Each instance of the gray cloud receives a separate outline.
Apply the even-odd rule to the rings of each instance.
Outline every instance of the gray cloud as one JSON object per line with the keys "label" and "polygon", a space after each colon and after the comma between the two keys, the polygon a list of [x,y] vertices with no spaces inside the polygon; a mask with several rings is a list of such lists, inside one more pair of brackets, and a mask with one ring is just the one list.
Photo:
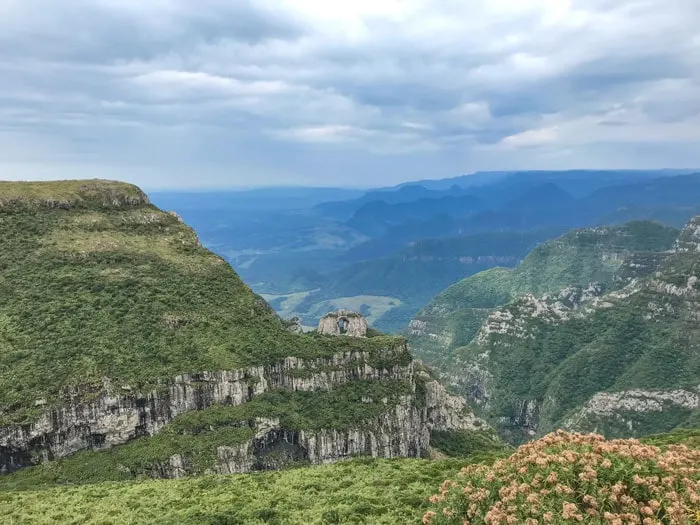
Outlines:
{"label": "gray cloud", "polygon": [[700,4],[695,0],[576,0],[571,2],[544,0],[462,2],[457,0],[359,1],[339,7],[315,0],[188,1],[184,0],[63,0],[0,0],[0,176],[25,177],[35,169],[52,178],[90,172],[140,177],[146,185],[240,185],[265,183],[368,184],[447,175],[479,169],[518,168],[700,166]]}

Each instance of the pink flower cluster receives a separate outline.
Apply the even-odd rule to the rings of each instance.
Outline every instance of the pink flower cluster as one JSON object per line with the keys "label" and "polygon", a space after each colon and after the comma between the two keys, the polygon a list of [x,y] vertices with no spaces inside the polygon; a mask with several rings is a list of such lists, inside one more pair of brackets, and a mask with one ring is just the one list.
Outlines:
{"label": "pink flower cluster", "polygon": [[491,525],[551,523],[599,523],[615,525],[685,525],[700,522],[700,451],[679,445],[662,448],[642,444],[637,440],[607,440],[596,434],[582,435],[559,431],[520,447],[513,455],[490,466],[477,464],[464,467],[459,474],[460,482],[448,480],[441,485],[439,493],[431,496],[430,502],[439,507],[423,515],[424,525],[480,524]]}

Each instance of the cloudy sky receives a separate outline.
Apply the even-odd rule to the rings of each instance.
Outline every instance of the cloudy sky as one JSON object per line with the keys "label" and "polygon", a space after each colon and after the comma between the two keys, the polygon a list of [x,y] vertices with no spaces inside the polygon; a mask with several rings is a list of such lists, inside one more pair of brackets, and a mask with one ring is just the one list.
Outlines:
{"label": "cloudy sky", "polygon": [[289,184],[368,186],[421,178],[438,178],[481,170],[515,169],[700,167],[700,0],[683,0],[259,0],[0,0],[0,178],[40,179],[82,177],[118,178],[133,181],[147,188]]}

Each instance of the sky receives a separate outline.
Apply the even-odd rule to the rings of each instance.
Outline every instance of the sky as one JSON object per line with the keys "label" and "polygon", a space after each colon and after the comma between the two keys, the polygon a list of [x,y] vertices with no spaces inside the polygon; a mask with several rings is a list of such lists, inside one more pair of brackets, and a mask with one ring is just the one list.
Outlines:
{"label": "sky", "polygon": [[340,2],[309,0],[0,0],[0,179],[112,178],[126,180],[151,189],[285,185],[369,187],[418,179],[450,177],[481,170],[597,168],[700,168],[700,0],[357,0]]}

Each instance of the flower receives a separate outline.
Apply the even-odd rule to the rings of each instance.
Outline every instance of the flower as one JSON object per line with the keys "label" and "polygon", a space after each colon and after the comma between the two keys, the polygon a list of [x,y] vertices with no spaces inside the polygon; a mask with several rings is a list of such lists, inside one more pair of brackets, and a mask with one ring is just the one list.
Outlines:
{"label": "flower", "polygon": [[475,464],[464,467],[460,472],[461,484],[449,480],[442,484],[439,493],[431,496],[430,502],[438,507],[424,517],[424,522],[457,523],[475,521],[493,525],[549,523],[578,522],[607,523],[611,525],[661,525],[661,519],[670,525],[690,523],[696,516],[691,511],[700,507],[700,451],[684,447],[661,448],[645,445],[636,440],[607,440],[597,435],[572,434],[559,431],[524,445],[507,459],[497,461],[492,466]]}

